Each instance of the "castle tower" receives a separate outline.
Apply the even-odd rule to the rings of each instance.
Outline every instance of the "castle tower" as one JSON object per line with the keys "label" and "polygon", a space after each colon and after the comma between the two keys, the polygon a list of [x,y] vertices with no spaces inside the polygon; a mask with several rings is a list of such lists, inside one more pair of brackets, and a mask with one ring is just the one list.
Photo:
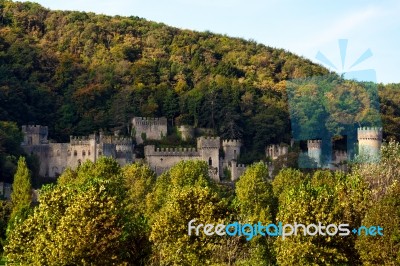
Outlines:
{"label": "castle tower", "polygon": [[241,140],[223,140],[222,144],[223,150],[225,155],[224,160],[227,162],[234,160],[237,160],[240,154],[240,151],[242,144]]}
{"label": "castle tower", "polygon": [[380,153],[380,150],[382,142],[382,128],[374,127],[363,127],[357,129],[358,145],[359,150],[358,154],[366,157],[370,159],[378,158]]}
{"label": "castle tower", "polygon": [[266,157],[268,157],[272,159],[273,160],[277,159],[280,156],[288,154],[288,150],[289,150],[287,145],[283,145],[271,144],[273,145],[268,145],[266,148]]}
{"label": "castle tower", "polygon": [[167,118],[163,117],[159,118],[151,118],[137,117],[132,118],[132,137],[134,137],[136,141],[136,144],[142,144],[146,140],[160,140],[167,135]]}
{"label": "castle tower", "polygon": [[308,152],[308,156],[316,162],[318,167],[322,166],[321,165],[321,158],[322,150],[321,148],[322,144],[322,140],[308,140],[307,143]]}
{"label": "castle tower", "polygon": [[207,162],[211,171],[211,176],[218,181],[219,181],[220,172],[219,165],[219,156],[220,142],[220,138],[218,137],[201,137],[197,139],[197,147],[200,154],[201,159]]}
{"label": "castle tower", "polygon": [[33,145],[48,144],[48,128],[47,126],[33,125],[24,126],[26,125],[22,126],[22,132],[24,136],[24,140],[22,144],[23,145]]}

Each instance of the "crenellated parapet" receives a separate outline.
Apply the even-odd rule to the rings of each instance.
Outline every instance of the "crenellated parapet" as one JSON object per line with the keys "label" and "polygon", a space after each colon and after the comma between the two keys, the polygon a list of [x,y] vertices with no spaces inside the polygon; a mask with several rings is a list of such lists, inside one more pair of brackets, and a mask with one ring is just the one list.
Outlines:
{"label": "crenellated parapet", "polygon": [[103,143],[107,144],[124,145],[132,145],[132,143],[133,143],[131,138],[124,137],[112,136],[103,136],[100,138],[100,142]]}
{"label": "crenellated parapet", "polygon": [[382,128],[380,127],[360,127],[362,128],[358,128],[357,133],[358,140],[376,140],[381,141],[382,139]]}
{"label": "crenellated parapet", "polygon": [[220,137],[201,137],[197,139],[197,145],[198,149],[219,149],[221,144],[220,143]]}
{"label": "crenellated parapet", "polygon": [[154,145],[149,145],[145,146],[145,155],[148,156],[161,156],[163,157],[167,156],[188,157],[197,157],[199,156],[199,152],[194,148],[157,148],[156,149]]}
{"label": "crenellated parapet", "polygon": [[91,136],[70,136],[70,145],[91,145],[91,142],[94,140],[96,140]]}
{"label": "crenellated parapet", "polygon": [[167,125],[167,118],[163,117],[158,118],[142,117],[134,117],[132,121],[132,122],[134,126],[137,125],[147,126],[154,125]]}
{"label": "crenellated parapet", "polygon": [[46,134],[47,136],[48,132],[48,126],[34,125],[23,125],[22,128],[22,132],[26,134]]}
{"label": "crenellated parapet", "polygon": [[308,149],[321,149],[322,144],[322,140],[309,140],[308,139],[307,144]]}
{"label": "crenellated parapet", "polygon": [[241,140],[237,139],[226,139],[228,140],[223,140],[222,142],[222,146],[225,147],[241,147],[242,145],[242,144]]}

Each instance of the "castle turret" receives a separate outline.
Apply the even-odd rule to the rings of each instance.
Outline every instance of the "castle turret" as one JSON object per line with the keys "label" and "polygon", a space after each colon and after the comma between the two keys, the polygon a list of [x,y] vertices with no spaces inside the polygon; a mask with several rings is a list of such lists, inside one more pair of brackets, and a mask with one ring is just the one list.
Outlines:
{"label": "castle turret", "polygon": [[321,165],[321,161],[322,147],[321,149],[322,144],[322,140],[308,140],[307,143],[308,152],[308,156],[316,162],[318,167],[322,166]]}
{"label": "castle turret", "polygon": [[22,132],[24,135],[24,140],[22,144],[23,145],[33,145],[48,144],[48,128],[47,126],[35,125],[30,125],[26,126],[22,126]]}
{"label": "castle turret", "polygon": [[232,160],[237,160],[240,154],[240,151],[242,144],[241,140],[223,140],[222,145],[224,153],[224,160],[228,162]]}
{"label": "castle turret", "polygon": [[198,150],[200,154],[201,159],[208,162],[210,169],[212,169],[212,177],[217,180],[219,180],[220,173],[219,164],[219,156],[220,142],[220,138],[218,137],[201,137],[197,139],[197,144]]}
{"label": "castle turret", "polygon": [[358,141],[359,155],[364,156],[370,159],[378,158],[380,153],[380,149],[382,144],[382,128],[374,127],[361,127],[363,128],[358,128],[357,133]]}

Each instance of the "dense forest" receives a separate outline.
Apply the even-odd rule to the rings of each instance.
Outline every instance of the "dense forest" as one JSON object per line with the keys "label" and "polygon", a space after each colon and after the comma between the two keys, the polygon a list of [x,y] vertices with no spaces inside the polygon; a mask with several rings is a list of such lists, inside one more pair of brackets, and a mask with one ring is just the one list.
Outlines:
{"label": "dense forest", "polygon": [[[246,163],[263,158],[266,144],[290,142],[290,123],[285,83],[289,79],[324,75],[328,74],[328,70],[306,59],[281,49],[272,48],[252,41],[213,33],[182,30],[136,17],[114,17],[74,11],[51,11],[33,3],[22,3],[0,0],[0,121],[14,121],[18,127],[24,124],[49,125],[50,138],[56,141],[67,141],[70,135],[86,135],[101,129],[108,131],[118,130],[127,135],[130,118],[134,116],[156,117],[165,116],[171,125],[186,124],[214,129],[214,133],[224,138],[241,138],[245,144],[243,152]],[[379,85],[385,135],[400,139],[397,129],[400,125],[400,85]],[[8,124],[8,129],[0,127],[0,162],[11,153],[14,169],[20,150],[4,148],[3,142],[18,143],[18,134],[6,134],[11,130]]]}

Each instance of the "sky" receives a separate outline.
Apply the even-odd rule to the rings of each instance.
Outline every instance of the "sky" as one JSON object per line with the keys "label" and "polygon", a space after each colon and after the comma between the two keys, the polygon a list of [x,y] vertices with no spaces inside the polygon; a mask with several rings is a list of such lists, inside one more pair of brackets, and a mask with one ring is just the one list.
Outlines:
{"label": "sky", "polygon": [[[352,73],[357,76],[358,71],[368,70],[376,73],[376,82],[389,83],[400,83],[400,1],[392,0],[373,1],[369,0],[339,0],[335,1],[321,0],[290,1],[286,0],[148,0],[70,0],[66,1],[46,0],[32,0],[45,7],[58,10],[74,10],[92,12],[109,15],[136,16],[180,28],[201,31],[207,30],[213,32],[246,39],[251,39],[272,47],[282,48],[321,64],[339,73]],[[338,39],[347,40],[347,47],[342,40],[342,53],[339,47]],[[358,60],[365,52],[365,60]],[[331,64],[326,61],[321,61],[322,56],[326,58]],[[357,60],[361,62],[351,68]]]}

